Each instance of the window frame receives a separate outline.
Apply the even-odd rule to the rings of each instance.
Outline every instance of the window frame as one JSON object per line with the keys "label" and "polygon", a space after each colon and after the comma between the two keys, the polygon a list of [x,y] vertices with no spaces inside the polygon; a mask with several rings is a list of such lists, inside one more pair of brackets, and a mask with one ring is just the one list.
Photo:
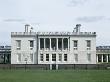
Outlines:
{"label": "window frame", "polygon": [[64,61],[68,61],[68,59],[67,54],[64,54]]}

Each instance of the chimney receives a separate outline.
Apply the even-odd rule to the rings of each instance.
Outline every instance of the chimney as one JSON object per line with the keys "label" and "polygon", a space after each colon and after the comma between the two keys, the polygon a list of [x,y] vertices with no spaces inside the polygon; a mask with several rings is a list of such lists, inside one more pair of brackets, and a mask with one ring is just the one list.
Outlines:
{"label": "chimney", "polygon": [[76,27],[74,29],[75,32],[80,32],[80,30],[81,24],[76,24]]}
{"label": "chimney", "polygon": [[28,32],[28,27],[31,25],[27,24],[25,26],[25,32]]}

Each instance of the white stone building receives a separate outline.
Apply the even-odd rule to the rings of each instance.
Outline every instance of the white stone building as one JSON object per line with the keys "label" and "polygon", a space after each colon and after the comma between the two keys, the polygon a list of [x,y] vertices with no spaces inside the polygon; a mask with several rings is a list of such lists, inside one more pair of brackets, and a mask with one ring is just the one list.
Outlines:
{"label": "white stone building", "polygon": [[11,64],[46,64],[54,65],[63,64],[96,64],[96,32],[80,32],[80,24],[77,24],[73,32],[31,32],[33,31],[28,32],[28,25],[25,26],[25,32],[12,32],[11,35],[12,52],[11,53]]}

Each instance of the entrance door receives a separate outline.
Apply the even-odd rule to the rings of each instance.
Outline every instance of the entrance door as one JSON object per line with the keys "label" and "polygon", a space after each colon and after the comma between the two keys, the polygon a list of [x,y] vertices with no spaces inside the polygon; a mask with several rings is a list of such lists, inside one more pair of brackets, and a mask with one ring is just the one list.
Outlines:
{"label": "entrance door", "polygon": [[52,64],[52,70],[56,70],[56,64]]}

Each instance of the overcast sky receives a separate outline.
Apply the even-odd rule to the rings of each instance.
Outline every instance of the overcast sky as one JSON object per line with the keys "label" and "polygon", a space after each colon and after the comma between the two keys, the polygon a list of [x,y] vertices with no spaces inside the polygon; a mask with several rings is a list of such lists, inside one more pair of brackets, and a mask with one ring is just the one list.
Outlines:
{"label": "overcast sky", "polygon": [[81,24],[81,30],[84,31],[93,32],[97,32],[97,45],[110,45],[110,36],[109,38],[110,32],[110,0],[0,0],[0,45],[10,45],[11,43],[11,35],[10,37],[11,32],[23,32],[24,30],[24,25],[27,23],[34,27],[34,31],[67,31],[72,32],[72,31],[76,24]]}

